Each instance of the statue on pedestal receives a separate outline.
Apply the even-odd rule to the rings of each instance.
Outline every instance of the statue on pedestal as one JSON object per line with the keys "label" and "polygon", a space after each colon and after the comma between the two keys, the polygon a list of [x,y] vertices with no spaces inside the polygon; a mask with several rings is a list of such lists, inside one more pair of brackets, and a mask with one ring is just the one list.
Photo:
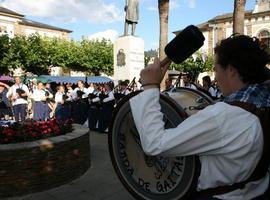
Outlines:
{"label": "statue on pedestal", "polygon": [[127,36],[128,34],[128,30],[130,23],[132,27],[131,30],[131,35],[134,35],[136,27],[137,22],[138,24],[139,14],[139,0],[126,0],[126,4],[124,9],[126,13],[125,21],[124,36]]}

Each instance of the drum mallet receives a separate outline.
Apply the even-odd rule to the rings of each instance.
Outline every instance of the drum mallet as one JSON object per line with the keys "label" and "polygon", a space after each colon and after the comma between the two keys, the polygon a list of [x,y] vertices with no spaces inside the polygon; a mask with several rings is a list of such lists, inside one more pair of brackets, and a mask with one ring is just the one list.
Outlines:
{"label": "drum mallet", "polygon": [[172,61],[177,64],[181,63],[189,57],[199,49],[203,44],[205,39],[202,33],[197,27],[193,25],[189,25],[184,29],[170,42],[166,45],[165,49],[165,53],[167,57],[161,61],[161,67],[165,66],[167,64]]}

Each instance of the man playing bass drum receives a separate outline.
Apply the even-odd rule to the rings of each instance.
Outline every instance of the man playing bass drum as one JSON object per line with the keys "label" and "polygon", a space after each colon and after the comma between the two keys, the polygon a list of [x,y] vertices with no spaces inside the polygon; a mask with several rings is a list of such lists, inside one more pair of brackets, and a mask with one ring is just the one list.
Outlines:
{"label": "man playing bass drum", "polygon": [[269,176],[268,172],[269,162],[268,152],[270,147],[269,140],[270,122],[269,124],[270,97],[269,86],[264,82],[269,78],[266,65],[269,61],[268,53],[262,48],[258,39],[242,35],[238,35],[224,40],[215,47],[215,58],[214,69],[219,86],[225,100],[209,106],[186,119],[175,128],[165,129],[159,101],[160,94],[159,85],[164,76],[168,66],[160,66],[160,61],[156,58],[153,64],[141,71],[141,81],[145,91],[129,100],[135,124],[139,133],[142,147],[147,155],[180,156],[198,155],[201,163],[201,168],[197,186],[197,194],[189,199],[220,199],[233,200],[268,199],[266,193],[269,183]]}

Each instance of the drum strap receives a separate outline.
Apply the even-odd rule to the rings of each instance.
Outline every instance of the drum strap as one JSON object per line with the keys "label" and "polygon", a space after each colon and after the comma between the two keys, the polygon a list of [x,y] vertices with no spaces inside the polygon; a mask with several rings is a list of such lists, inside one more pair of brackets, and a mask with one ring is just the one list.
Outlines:
{"label": "drum strap", "polygon": [[253,104],[244,102],[234,101],[236,102],[231,102],[230,105],[241,107],[243,109],[255,115],[259,118],[261,126],[262,126],[264,143],[263,148],[263,152],[261,158],[258,163],[255,169],[251,175],[247,180],[229,185],[225,186],[221,186],[200,191],[198,193],[199,196],[214,196],[224,194],[239,189],[243,189],[247,183],[257,181],[265,177],[268,172],[268,167],[270,162],[269,155],[267,154],[270,150],[270,117],[270,109],[269,107],[265,108],[258,108]]}

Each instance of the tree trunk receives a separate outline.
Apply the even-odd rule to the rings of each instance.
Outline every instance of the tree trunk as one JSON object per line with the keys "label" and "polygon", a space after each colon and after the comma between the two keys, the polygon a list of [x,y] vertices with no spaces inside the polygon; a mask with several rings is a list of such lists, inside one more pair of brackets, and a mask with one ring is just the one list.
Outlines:
{"label": "tree trunk", "polygon": [[[159,56],[160,60],[163,60],[166,56],[164,50],[164,49],[168,42],[168,24],[169,6],[169,0],[158,0],[158,5],[160,24],[160,30],[159,49]],[[168,73],[166,73],[163,80],[161,84],[161,89],[163,90],[165,87],[165,79],[168,78]]]}
{"label": "tree trunk", "polygon": [[245,13],[245,8],[246,0],[234,0],[234,4],[233,21],[233,33],[244,34],[244,29]]}

